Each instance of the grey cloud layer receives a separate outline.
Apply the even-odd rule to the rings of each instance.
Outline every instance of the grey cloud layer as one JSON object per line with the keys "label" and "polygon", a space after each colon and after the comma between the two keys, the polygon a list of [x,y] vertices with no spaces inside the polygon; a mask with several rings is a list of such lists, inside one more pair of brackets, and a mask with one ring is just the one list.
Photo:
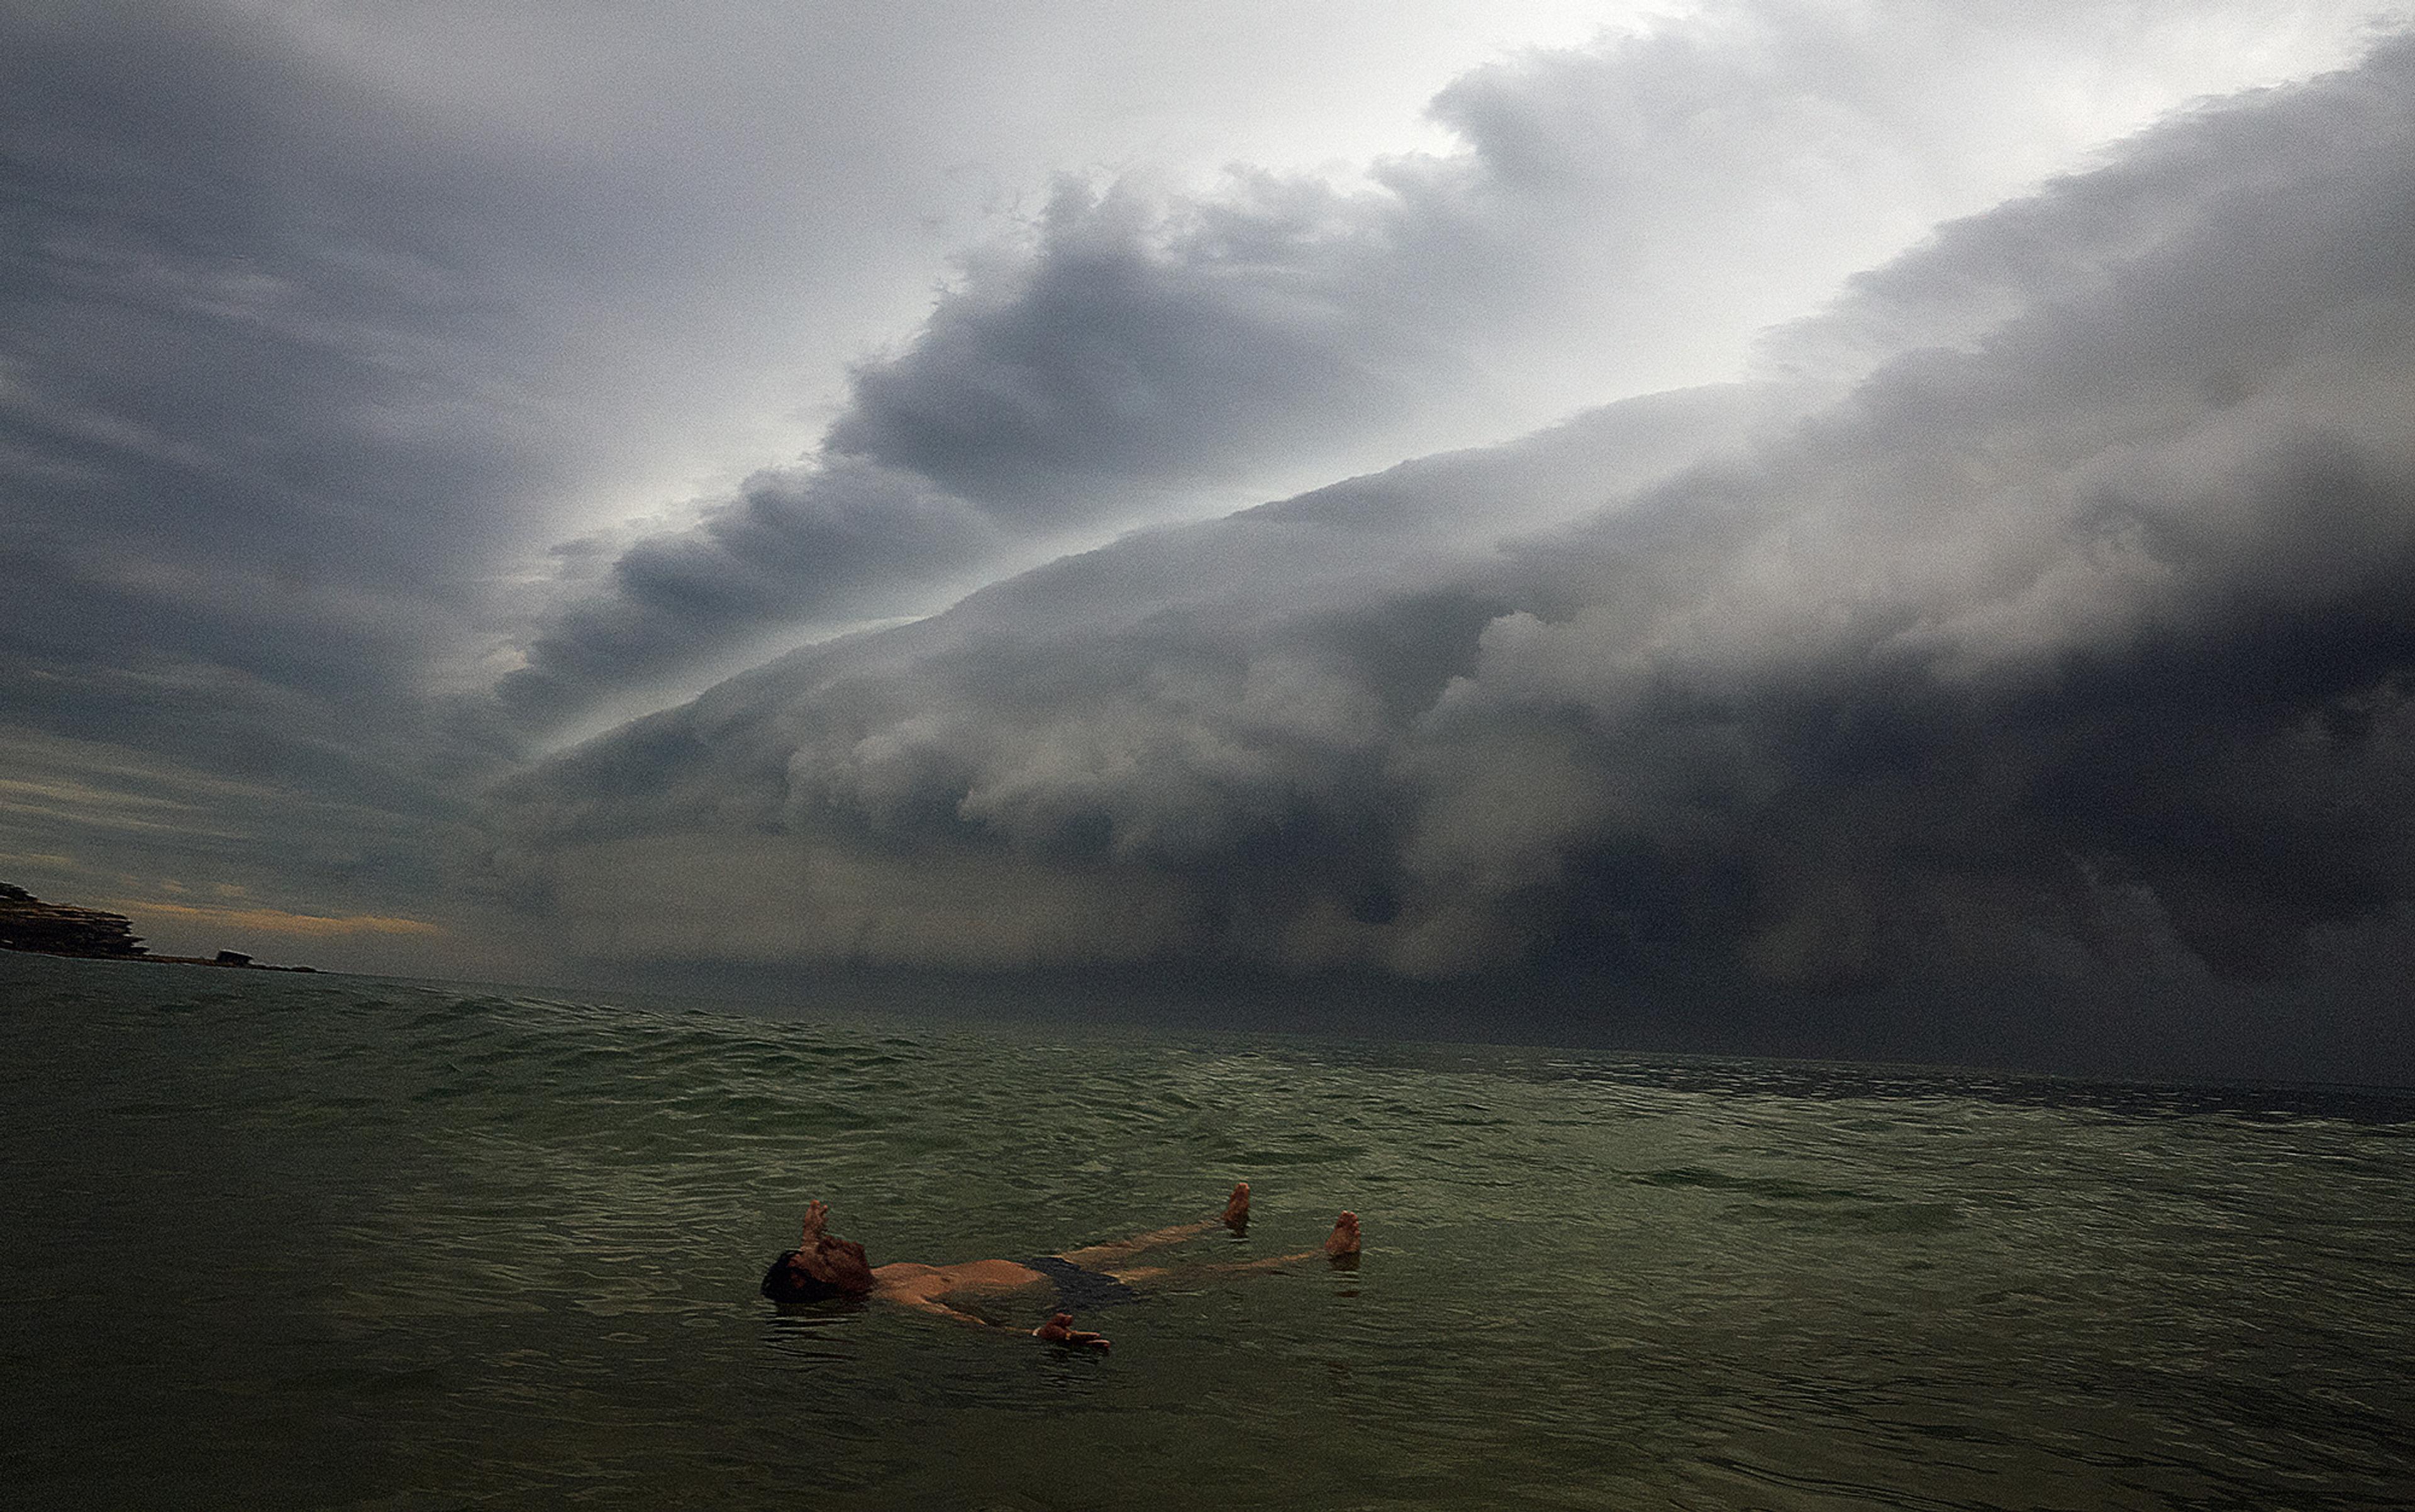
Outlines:
{"label": "grey cloud layer", "polygon": [[[544,471],[481,339],[495,315],[463,292],[462,252],[479,199],[412,164],[411,126],[313,77],[292,57],[203,14],[101,6],[13,15],[4,29],[0,240],[0,723],[13,780],[83,796],[71,803],[11,802],[0,816],[0,848],[75,891],[192,873],[276,894],[417,905],[431,888],[428,828],[459,809],[447,786],[490,766],[491,744],[427,696],[428,664],[460,651],[472,602],[458,588],[457,552],[488,539],[497,502]],[[142,772],[130,789],[95,771]]]}
{"label": "grey cloud layer", "polygon": [[1987,204],[2088,142],[2088,126],[2038,111],[2035,101],[2075,95],[2112,32],[2132,31],[2131,70],[2195,25],[2229,26],[2223,7],[2194,17],[2164,6],[1941,14],[1925,6],[1769,4],[1732,7],[1585,51],[1534,55],[1467,75],[1432,107],[1465,150],[1386,160],[1357,187],[1238,171],[1216,191],[1163,195],[1132,181],[1064,180],[1022,234],[971,254],[915,339],[856,371],[850,401],[804,463],[760,473],[691,529],[641,541],[598,584],[574,583],[503,692],[525,711],[557,713],[628,682],[655,681],[773,630],[928,610],[973,574],[1030,562],[1135,524],[1223,513],[1237,490],[1320,476],[1531,427],[1585,401],[1733,374],[1750,333],[1811,307],[1846,274],[1903,247],[1941,216]]}
{"label": "grey cloud layer", "polygon": [[[643,151],[518,130],[472,88],[436,104],[399,82],[393,58],[329,45],[305,7],[95,1],[0,7],[0,731],[29,781],[100,761],[221,796],[272,775],[292,802],[192,808],[190,845],[113,828],[98,803],[84,830],[0,811],[0,858],[61,896],[202,874],[307,906],[434,906],[430,833],[514,754],[516,739],[491,708],[486,657],[526,615],[510,580],[561,533],[561,503],[627,462],[615,433],[674,427],[691,391],[744,385],[720,371],[671,387],[647,370],[642,426],[614,356],[673,368],[727,304],[760,305],[742,271],[762,264],[767,221],[797,277],[831,250],[796,235],[776,195],[745,202],[694,99],[656,100]],[[513,95],[590,84],[538,38]]]}
{"label": "grey cloud layer", "polygon": [[[1936,337],[1791,424],[1804,390],[1720,390],[1615,407],[1515,447],[1425,462],[1218,523],[1139,536],[985,591],[942,619],[789,659],[563,759],[506,790],[489,881],[594,956],[1011,965],[1173,958],[1427,976],[1514,969],[1635,981],[1705,972],[1797,992],[1995,977],[2104,993],[2223,994],[2330,960],[2357,928],[2407,929],[2415,872],[2415,53],[2399,42],[2354,72],[2162,127],[2105,169],[1958,226],[1864,283],[1836,321]],[[1472,551],[1434,523],[1505,499],[1607,506],[1578,523]]]}
{"label": "grey cloud layer", "polygon": [[[208,878],[290,907],[454,913],[435,876],[438,840],[544,717],[572,727],[700,685],[809,627],[913,612],[1117,531],[1528,428],[1585,401],[1739,369],[1750,333],[1814,307],[1943,214],[1979,208],[2196,89],[2291,75],[2340,51],[2361,6],[2308,1],[1996,7],[1896,1],[1733,6],[1566,54],[1528,54],[1462,79],[1435,109],[1464,149],[1339,184],[1238,170],[1214,189],[1153,187],[1147,172],[1071,179],[1021,230],[969,255],[935,305],[923,280],[941,266],[980,190],[938,185],[971,131],[1028,124],[971,172],[1042,183],[1045,169],[1126,152],[1125,120],[1069,124],[960,34],[944,3],[874,22],[736,3],[606,25],[489,8],[92,1],[0,14],[0,858],[61,897]],[[1812,645],[1760,596],[1717,579],[1760,560],[1749,523],[1763,513],[1934,543],[1965,577],[1896,571],[1895,668],[1959,690],[1971,741],[2018,659],[1987,646],[2127,646],[2173,617],[2174,658],[2212,642],[2208,582],[2386,570],[2356,507],[2336,562],[2310,556],[2267,502],[2215,529],[2093,495],[2102,582],[2058,556],[2046,496],[2018,478],[2143,483],[2142,398],[2228,418],[2200,451],[2164,448],[2168,493],[2197,474],[2386,500],[2393,398],[2323,354],[2347,273],[2317,278],[2278,217],[2347,172],[2267,144],[2272,112],[2232,112],[1886,263],[1828,317],[1788,328],[1763,349],[1787,378],[1634,402],[1494,454],[1438,458],[1259,511],[1245,525],[1149,536],[984,595],[914,632],[851,642],[600,748],[596,793],[564,767],[507,804],[494,880],[523,900],[549,888],[596,956],[1185,957],[1445,974],[1473,963],[1597,957],[1747,959],[1766,981],[1877,981],[1913,937],[1898,921],[1827,961],[1784,946],[1790,897],[1898,921],[1869,861],[1846,879],[1718,838],[1751,831],[1762,790],[1736,775],[1723,830],[1676,812],[1647,756],[1708,773],[1723,745],[1694,749],[1568,668],[1726,669],[1738,771],[1797,771],[1773,744],[1783,665],[1768,637]],[[2170,931],[2161,956],[2228,971],[2287,969],[2190,942],[2243,894],[2217,861],[2037,841],[2042,886]],[[596,529],[727,462],[779,454],[818,422],[776,418],[871,332],[921,333],[864,363],[806,463],[728,489],[701,526],[630,545]],[[618,921],[591,879],[622,875],[624,845],[703,876],[687,933]],[[1886,516],[1918,489],[1872,457],[1936,456],[1941,496],[1993,531]],[[1660,865],[1695,911],[1603,927],[1600,900]],[[2110,279],[2206,265],[2198,311],[2165,283],[2153,333]],[[2394,893],[2383,861],[2302,917],[2350,917]],[[2397,716],[2380,694],[2325,716],[2390,748]],[[2002,434],[1972,431],[1888,394],[1957,393]],[[2247,229],[2228,264],[2172,239],[2228,216]],[[1669,618],[1622,621],[1602,583],[1655,584]],[[982,20],[1036,78],[1049,67],[1030,24]],[[2083,477],[2088,412],[2130,437]],[[2046,317],[2099,299],[2103,351]],[[1495,541],[1614,506],[1605,522],[1497,548]],[[1064,7],[1048,37],[1079,37],[1111,11]],[[2114,393],[2056,408],[2073,374]],[[587,878],[562,873],[577,846],[607,845]]]}

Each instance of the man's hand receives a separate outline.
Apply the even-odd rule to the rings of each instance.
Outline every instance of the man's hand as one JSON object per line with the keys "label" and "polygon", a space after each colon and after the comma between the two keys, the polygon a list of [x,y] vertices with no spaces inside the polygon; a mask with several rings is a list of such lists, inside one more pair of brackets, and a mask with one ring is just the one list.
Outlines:
{"label": "man's hand", "polygon": [[1105,1352],[1111,1348],[1110,1340],[1099,1333],[1072,1329],[1072,1314],[1059,1311],[1046,1323],[1031,1331],[1034,1337],[1072,1348],[1087,1348]]}
{"label": "man's hand", "polygon": [[1339,1216],[1332,1231],[1323,1247],[1324,1252],[1332,1263],[1343,1268],[1355,1268],[1361,1250],[1359,1221],[1355,1212],[1343,1211]]}
{"label": "man's hand", "polygon": [[1250,1218],[1251,1193],[1249,1184],[1245,1181],[1236,1184],[1219,1220],[1237,1235],[1245,1232]]}

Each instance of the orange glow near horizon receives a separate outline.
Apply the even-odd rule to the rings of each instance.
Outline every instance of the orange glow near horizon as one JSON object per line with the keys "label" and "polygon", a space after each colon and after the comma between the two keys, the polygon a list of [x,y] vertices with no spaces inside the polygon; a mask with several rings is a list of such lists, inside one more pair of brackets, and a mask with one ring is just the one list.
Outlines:
{"label": "orange glow near horizon", "polygon": [[322,937],[358,934],[401,935],[441,936],[445,933],[441,926],[423,920],[371,915],[317,916],[260,907],[222,908],[185,904],[112,899],[103,906],[139,920],[143,916],[163,916],[184,922],[291,936]]}

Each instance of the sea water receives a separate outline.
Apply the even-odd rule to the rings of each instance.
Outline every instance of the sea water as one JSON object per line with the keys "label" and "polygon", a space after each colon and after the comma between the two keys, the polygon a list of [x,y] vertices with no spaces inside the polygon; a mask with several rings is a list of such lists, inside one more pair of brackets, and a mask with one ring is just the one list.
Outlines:
{"label": "sea water", "polygon": [[[0,1210],[7,1214],[0,1497],[22,1506],[944,1508],[1528,1507],[2398,1508],[2415,1500],[2415,1105],[2379,1094],[2096,1086],[1942,1072],[844,1017],[801,998],[779,1016],[423,983],[0,957]],[[1115,1340],[1103,1357],[865,1305],[775,1310],[755,1288],[814,1196],[879,1261],[1025,1257],[1209,1213],[1237,1177],[1258,1193],[1246,1237],[1213,1232],[1168,1253],[1178,1273],[1137,1301],[1081,1319]],[[1249,1275],[1212,1266],[1315,1246],[1342,1206],[1364,1215],[1364,1262]],[[1027,1327],[1042,1302],[992,1304]]]}

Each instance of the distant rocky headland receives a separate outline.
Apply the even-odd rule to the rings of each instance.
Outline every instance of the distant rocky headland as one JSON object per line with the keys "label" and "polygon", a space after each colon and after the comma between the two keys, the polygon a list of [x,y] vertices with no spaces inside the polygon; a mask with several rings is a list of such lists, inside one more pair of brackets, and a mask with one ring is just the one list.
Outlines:
{"label": "distant rocky headland", "polygon": [[0,882],[0,949],[75,958],[134,960],[163,964],[187,964],[245,968],[310,972],[313,966],[263,966],[243,952],[223,950],[213,958],[154,955],[145,949],[125,916],[80,906],[45,903],[22,888]]}

